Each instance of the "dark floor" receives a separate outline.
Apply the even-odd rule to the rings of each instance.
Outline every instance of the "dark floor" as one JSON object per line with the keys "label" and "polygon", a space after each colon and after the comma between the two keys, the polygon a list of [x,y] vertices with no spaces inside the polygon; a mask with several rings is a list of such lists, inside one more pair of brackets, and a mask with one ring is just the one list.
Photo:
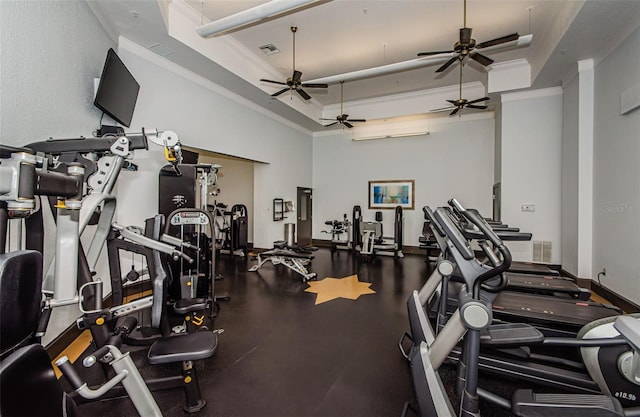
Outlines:
{"label": "dark floor", "polygon": [[[309,286],[301,281],[300,276],[280,265],[275,267],[269,263],[257,272],[246,272],[256,261],[219,256],[217,270],[225,279],[216,281],[216,292],[229,292],[231,300],[223,303],[214,327],[225,330],[219,337],[219,345],[215,356],[198,364],[201,389],[208,406],[194,416],[399,416],[405,402],[413,398],[413,389],[408,365],[398,350],[397,343],[402,333],[408,329],[406,301],[411,291],[420,288],[428,276],[428,266],[423,256],[409,255],[402,259],[380,257],[369,262],[361,262],[347,252],[332,253],[322,248],[316,252],[310,271],[318,273],[318,279],[329,277],[339,278],[357,273],[360,281],[370,283],[376,294],[364,295],[356,300],[338,299],[314,306],[316,295],[303,290]],[[80,410],[84,416],[131,416],[137,414],[128,400],[113,400],[106,402],[83,405]],[[183,416],[183,394],[178,390],[153,394],[165,416]],[[180,370],[161,367],[144,366],[144,352],[137,352],[133,355],[145,376]]]}

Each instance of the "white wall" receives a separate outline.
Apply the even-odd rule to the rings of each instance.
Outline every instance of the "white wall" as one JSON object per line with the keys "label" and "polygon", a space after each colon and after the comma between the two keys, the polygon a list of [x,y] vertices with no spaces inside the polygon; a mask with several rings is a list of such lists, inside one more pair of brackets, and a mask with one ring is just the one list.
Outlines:
{"label": "white wall", "polygon": [[[501,209],[503,222],[533,234],[533,240],[552,241],[552,254],[551,263],[560,264],[561,228],[561,162],[562,140],[562,90],[558,88],[547,89],[502,95],[502,148],[501,167],[502,199]],[[515,260],[532,261],[532,249],[531,242],[510,242],[509,247]],[[521,204],[535,204],[535,212],[521,212]]]}
{"label": "white wall", "polygon": [[[312,142],[310,133],[294,129],[261,110],[251,107],[247,101],[192,73],[121,37],[118,54],[141,85],[136,109],[132,123],[133,130],[144,126],[175,131],[183,144],[192,147],[263,162],[255,165],[253,182],[254,186],[253,217],[254,245],[260,248],[272,248],[273,241],[282,239],[282,225],[272,221],[272,198],[279,197],[295,200],[297,186],[311,186]],[[157,171],[163,163],[154,150],[136,155],[142,171],[129,176],[131,180],[121,177],[118,191],[120,214],[127,213],[127,223],[138,223],[157,212]]]}
{"label": "white wall", "polygon": [[497,106],[495,113],[495,146],[494,157],[495,161],[494,166],[494,184],[501,181],[502,172],[501,174],[502,165],[500,162],[502,158],[502,108],[500,102]]}
{"label": "white wall", "polygon": [[[89,137],[92,131],[99,127],[100,111],[93,106],[94,78],[100,76],[108,48],[115,46],[85,2],[50,2],[0,1],[0,48],[3,57],[0,66],[0,143],[10,145],[19,146],[53,137],[58,138]],[[80,312],[74,305],[54,309],[43,343],[48,344],[62,331],[72,324]],[[104,255],[98,267],[98,276],[105,277]],[[49,258],[49,249],[54,239],[48,238],[44,257]]]}
{"label": "white wall", "polygon": [[607,272],[606,277],[602,278],[602,285],[640,305],[640,258],[638,249],[640,237],[640,108],[625,115],[620,115],[620,94],[633,86],[639,86],[638,68],[640,68],[640,29],[636,29],[617,49],[596,66],[595,71],[594,163],[594,225],[593,270],[595,274],[605,268]]}
{"label": "white wall", "polygon": [[578,76],[574,76],[572,79],[563,84],[563,130],[562,153],[562,212],[561,223],[562,227],[561,246],[561,262],[562,268],[573,275],[578,276],[578,177],[578,149],[579,145],[578,136],[578,108],[579,104],[578,89]]}
{"label": "white wall", "polygon": [[[313,222],[313,239],[329,239],[330,235],[320,231],[330,229],[323,223],[328,220],[341,219],[345,212],[351,220],[353,205],[361,205],[364,221],[373,221],[375,210],[368,210],[368,180],[415,180],[415,210],[404,210],[404,244],[417,246],[424,219],[422,207],[426,205],[434,207],[446,205],[449,198],[457,197],[463,205],[476,208],[487,215],[491,215],[494,154],[494,124],[493,113],[481,113],[468,116],[434,119],[430,121],[430,134],[421,136],[363,141],[352,141],[349,131],[339,131],[332,135],[322,135],[314,138],[313,155],[313,187],[314,191]],[[384,235],[393,236],[393,210],[383,210]]]}
{"label": "white wall", "polygon": [[108,48],[115,46],[95,17],[85,2],[75,1],[60,2],[54,1],[35,2],[3,0],[0,4],[0,48],[2,55],[0,70],[0,143],[17,146],[50,138],[69,138],[90,135],[92,131],[98,128],[101,112],[93,106],[94,78],[100,76]]}

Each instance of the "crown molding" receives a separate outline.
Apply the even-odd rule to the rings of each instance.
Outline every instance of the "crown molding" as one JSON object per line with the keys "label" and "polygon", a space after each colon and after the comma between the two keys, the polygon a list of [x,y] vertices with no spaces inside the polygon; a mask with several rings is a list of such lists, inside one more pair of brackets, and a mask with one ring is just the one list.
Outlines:
{"label": "crown molding", "polygon": [[278,122],[304,134],[311,135],[312,131],[308,130],[289,120],[268,110],[264,107],[257,104],[183,67],[175,63],[124,37],[120,36],[118,43],[118,49],[125,50],[157,66],[184,78],[201,86],[219,95],[236,102],[250,109],[268,117]]}
{"label": "crown molding", "polygon": [[510,93],[506,93],[501,95],[501,103],[516,101],[546,97],[559,95],[563,95],[563,88],[559,86],[557,87],[553,87],[533,90]]}

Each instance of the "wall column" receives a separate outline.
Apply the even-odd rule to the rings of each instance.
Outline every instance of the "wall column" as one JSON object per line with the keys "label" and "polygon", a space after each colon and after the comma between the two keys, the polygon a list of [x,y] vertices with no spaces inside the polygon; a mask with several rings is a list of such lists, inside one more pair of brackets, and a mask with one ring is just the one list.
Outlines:
{"label": "wall column", "polygon": [[594,63],[592,59],[578,61],[578,214],[578,277],[592,279],[593,231],[593,187],[594,179],[593,175],[594,119]]}

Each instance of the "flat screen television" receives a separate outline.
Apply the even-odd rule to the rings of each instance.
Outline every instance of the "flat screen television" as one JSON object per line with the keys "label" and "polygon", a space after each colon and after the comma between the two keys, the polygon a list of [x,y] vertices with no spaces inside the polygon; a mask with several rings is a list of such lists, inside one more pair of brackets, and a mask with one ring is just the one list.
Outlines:
{"label": "flat screen television", "polygon": [[94,102],[94,105],[122,125],[129,127],[131,122],[139,90],[139,85],[138,83],[111,47],[108,52]]}

